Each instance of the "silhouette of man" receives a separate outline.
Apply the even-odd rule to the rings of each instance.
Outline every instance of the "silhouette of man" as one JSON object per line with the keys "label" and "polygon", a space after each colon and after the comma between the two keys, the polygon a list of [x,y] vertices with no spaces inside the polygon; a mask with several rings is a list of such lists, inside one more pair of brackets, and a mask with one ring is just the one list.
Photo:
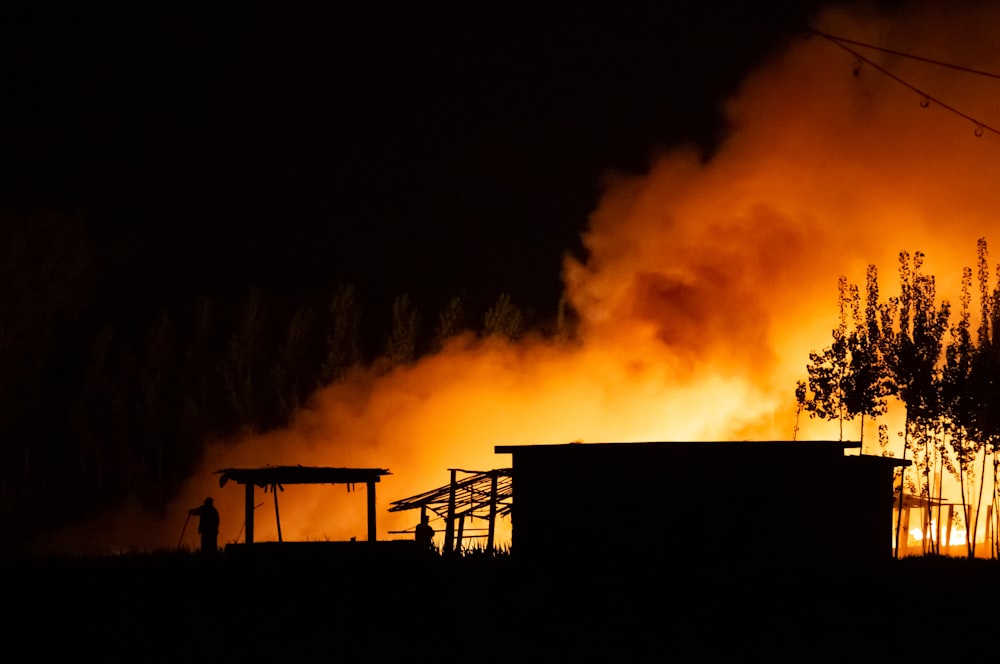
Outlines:
{"label": "silhouette of man", "polygon": [[213,498],[207,497],[202,505],[196,508],[189,510],[189,514],[199,516],[199,522],[198,531],[201,537],[201,551],[204,553],[218,553],[217,539],[220,520],[219,514],[213,504]]}
{"label": "silhouette of man", "polygon": [[434,529],[429,524],[429,520],[426,515],[422,515],[420,524],[415,528],[415,538],[420,548],[427,550],[431,550],[433,546]]}

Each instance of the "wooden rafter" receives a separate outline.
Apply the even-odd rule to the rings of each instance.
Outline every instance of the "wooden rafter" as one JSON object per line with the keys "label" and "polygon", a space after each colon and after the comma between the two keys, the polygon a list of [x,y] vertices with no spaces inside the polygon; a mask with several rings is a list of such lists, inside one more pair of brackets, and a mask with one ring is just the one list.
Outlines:
{"label": "wooden rafter", "polygon": [[[474,471],[458,469],[449,469],[452,481],[445,485],[408,498],[392,502],[389,511],[393,512],[420,509],[422,516],[428,509],[446,521],[444,550],[448,552],[461,548],[465,519],[481,519],[487,522],[487,550],[493,550],[496,516],[508,516],[512,507],[512,468],[503,468],[486,471]],[[461,479],[457,478],[459,473],[468,475]],[[458,526],[456,543],[456,521]]]}

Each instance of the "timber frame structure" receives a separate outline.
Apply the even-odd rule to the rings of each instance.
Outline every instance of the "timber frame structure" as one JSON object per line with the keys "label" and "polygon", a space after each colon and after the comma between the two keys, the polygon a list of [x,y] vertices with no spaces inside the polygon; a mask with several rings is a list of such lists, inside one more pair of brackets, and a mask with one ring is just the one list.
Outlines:
{"label": "timber frame structure", "polygon": [[[443,554],[462,550],[462,540],[466,535],[465,518],[487,520],[486,550],[491,553],[494,547],[496,517],[510,515],[512,507],[512,468],[502,468],[485,471],[450,469],[450,482],[444,486],[404,499],[393,501],[389,510],[393,512],[420,509],[421,522],[429,509],[445,521]],[[460,479],[458,473],[468,475]]]}
{"label": "timber frame structure", "polygon": [[299,465],[256,468],[228,468],[215,471],[220,475],[219,486],[224,487],[229,480],[245,485],[245,543],[250,544],[254,542],[254,486],[260,487],[266,491],[273,491],[279,542],[282,541],[277,495],[278,490],[284,490],[284,485],[297,484],[345,484],[350,492],[356,484],[365,484],[367,488],[367,536],[369,543],[376,540],[375,484],[380,481],[381,476],[391,474],[387,469],[367,468],[308,467]]}
{"label": "timber frame structure", "polygon": [[[953,526],[956,514],[961,514],[963,507],[961,502],[951,502],[941,497],[932,497],[906,492],[903,496],[903,512],[900,522],[901,527],[900,532],[898,557],[909,555],[910,548],[919,548],[922,555],[926,555],[930,546],[930,553],[940,554],[943,546],[946,555],[950,555],[949,550],[953,547],[968,547],[968,543],[951,545]],[[993,505],[986,504],[985,533],[983,541],[973,543],[974,550],[984,546],[993,551],[995,534],[993,512]],[[910,530],[918,526],[911,526],[911,510],[917,510],[921,520],[919,528],[922,533],[921,544],[912,547],[908,544]],[[899,509],[898,497],[894,497],[894,509]]]}

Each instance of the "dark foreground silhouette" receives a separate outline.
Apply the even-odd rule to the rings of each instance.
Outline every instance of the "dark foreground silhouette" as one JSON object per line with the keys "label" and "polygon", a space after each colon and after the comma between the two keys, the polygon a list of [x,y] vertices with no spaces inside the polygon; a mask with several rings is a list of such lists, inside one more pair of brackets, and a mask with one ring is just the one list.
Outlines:
{"label": "dark foreground silhouette", "polygon": [[[419,650],[421,661],[573,661],[698,660],[841,661],[858,658],[892,661],[991,654],[987,636],[996,623],[1000,570],[997,562],[948,559],[909,559],[863,569],[811,568],[805,565],[695,565],[666,569],[646,564],[624,564],[605,569],[594,563],[527,567],[511,557],[409,555],[402,548],[367,556],[362,549],[257,548],[208,557],[188,552],[75,559],[4,559],[5,598],[12,611],[2,630],[10,653],[22,648],[25,661],[51,659],[156,662],[242,660],[249,661],[331,661],[354,657],[362,661],[403,661]],[[937,619],[952,617],[963,625],[960,633],[943,629],[921,635],[919,615],[925,606],[934,606]]]}
{"label": "dark foreground silhouette", "polygon": [[197,516],[199,520],[198,529],[201,545],[201,553],[215,555],[218,551],[218,537],[220,518],[212,497],[207,497],[201,506],[188,510],[188,515]]}

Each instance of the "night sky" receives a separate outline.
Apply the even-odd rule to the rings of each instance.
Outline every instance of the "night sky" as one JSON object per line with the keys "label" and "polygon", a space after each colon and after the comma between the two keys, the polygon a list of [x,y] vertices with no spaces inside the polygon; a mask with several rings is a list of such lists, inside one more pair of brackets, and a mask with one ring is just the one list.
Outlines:
{"label": "night sky", "polygon": [[691,1],[573,11],[417,4],[282,3],[268,8],[143,3],[107,11],[7,5],[0,23],[0,63],[4,94],[0,115],[5,173],[0,190],[5,223],[55,216],[81,222],[97,258],[101,298],[122,310],[205,294],[239,294],[251,286],[293,297],[351,282],[369,307],[407,292],[425,309],[440,309],[452,294],[483,307],[505,291],[530,312],[553,312],[561,291],[561,259],[565,252],[581,255],[580,236],[599,197],[602,178],[612,172],[642,173],[655,151],[693,141],[707,152],[724,134],[720,103],[785,38],[798,38],[817,3],[790,2],[708,4]]}

